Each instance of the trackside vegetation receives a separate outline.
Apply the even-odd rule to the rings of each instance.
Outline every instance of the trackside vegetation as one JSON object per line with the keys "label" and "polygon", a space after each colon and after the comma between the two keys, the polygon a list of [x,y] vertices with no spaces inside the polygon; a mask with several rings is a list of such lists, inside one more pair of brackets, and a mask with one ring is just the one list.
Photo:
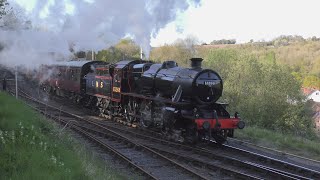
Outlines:
{"label": "trackside vegetation", "polygon": [[0,171],[0,179],[125,179],[119,173],[115,172],[88,150],[78,141],[63,132],[51,122],[46,120],[23,103],[4,93],[0,93],[0,162],[1,166]]}
{"label": "trackside vegetation", "polygon": [[244,128],[242,131],[235,131],[235,138],[249,142],[259,145],[276,149],[286,152],[317,160],[320,161],[320,140],[316,138],[310,139],[297,136],[293,136],[289,134],[285,134],[261,128],[254,126]]}

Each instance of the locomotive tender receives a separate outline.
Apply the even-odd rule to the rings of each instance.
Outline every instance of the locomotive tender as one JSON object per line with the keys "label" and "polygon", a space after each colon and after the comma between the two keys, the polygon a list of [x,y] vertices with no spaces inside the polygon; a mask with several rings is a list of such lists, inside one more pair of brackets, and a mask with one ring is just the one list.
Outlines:
{"label": "locomotive tender", "polygon": [[223,88],[223,83],[221,78],[215,71],[208,69],[202,69],[201,64],[203,59],[199,58],[191,58],[191,68],[183,68],[178,66],[176,62],[172,61],[166,61],[161,64],[154,63],[150,61],[136,60],[131,60],[121,61],[114,64],[98,61],[75,61],[63,62],[42,66],[40,71],[42,75],[47,74],[51,75],[42,85],[47,92],[57,95],[71,98],[87,107],[93,107],[99,110],[100,115],[112,117],[117,116],[123,116],[128,125],[137,124],[142,128],[148,128],[160,131],[168,137],[177,141],[182,141],[194,143],[202,139],[213,139],[219,143],[223,143],[228,136],[232,138],[235,128],[244,129],[244,122],[239,119],[237,112],[233,118],[226,110],[226,104],[216,102],[222,94]]}

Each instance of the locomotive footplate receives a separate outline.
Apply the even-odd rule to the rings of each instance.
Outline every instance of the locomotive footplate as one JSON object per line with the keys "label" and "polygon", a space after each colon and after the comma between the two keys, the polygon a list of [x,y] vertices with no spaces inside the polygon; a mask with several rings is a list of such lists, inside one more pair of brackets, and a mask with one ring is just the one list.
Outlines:
{"label": "locomotive footplate", "polygon": [[169,104],[174,105],[178,107],[185,107],[190,106],[190,103],[188,102],[174,102],[165,98],[152,96],[146,96],[134,93],[126,93],[122,92],[121,94],[127,96],[135,97],[137,98],[149,100],[160,102],[165,104]]}

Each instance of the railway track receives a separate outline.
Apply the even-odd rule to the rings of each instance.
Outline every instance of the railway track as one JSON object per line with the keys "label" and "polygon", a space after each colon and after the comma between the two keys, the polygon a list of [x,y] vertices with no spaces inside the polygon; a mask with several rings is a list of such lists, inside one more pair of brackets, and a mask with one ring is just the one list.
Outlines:
{"label": "railway track", "polygon": [[[216,153],[221,153],[223,154],[228,151],[235,152],[231,154],[232,156],[236,155],[235,158],[239,158],[239,153],[245,157],[250,156],[258,161],[262,161],[266,162],[270,164],[275,164],[279,166],[283,166],[286,168],[291,169],[292,172],[298,172],[302,174],[306,174],[312,177],[314,173],[316,175],[320,173],[320,161],[315,160],[295,155],[260,146],[232,138],[231,137],[231,141],[236,141],[236,144],[243,144],[243,147],[234,146],[233,143],[230,146],[228,143],[223,145],[217,145],[213,140],[209,143],[201,143],[196,147],[208,151],[212,151]],[[163,134],[145,129],[138,129],[136,130],[142,133],[146,133],[152,136],[159,138],[163,138]],[[294,162],[304,162],[299,165],[296,163],[290,163],[290,159],[294,159]],[[309,168],[302,167],[304,163],[308,164]],[[278,158],[272,158],[269,156],[275,156]],[[218,149],[221,152],[217,152]],[[260,153],[254,153],[258,151]],[[289,159],[289,162],[285,161]],[[318,176],[315,177],[319,178]]]}
{"label": "railway track", "polygon": [[29,96],[22,92],[20,92],[21,97],[29,101],[33,101],[33,105],[30,105],[31,107],[48,117],[64,125],[69,127],[85,136],[92,141],[116,155],[132,167],[138,171],[147,179],[208,179],[208,178],[189,168],[168,158],[144,145],[129,139],[116,132],[98,125],[80,116],[66,112],[41,102]]}
{"label": "railway track", "polygon": [[[202,163],[203,166],[210,166],[212,170],[214,164],[210,162],[216,162],[216,164],[221,165],[230,173],[229,169],[237,169],[238,175],[244,174],[258,178],[265,178],[265,176],[279,178],[279,177],[291,179],[319,179],[320,175],[320,172],[300,166],[289,163],[255,153],[239,149],[226,145],[222,147],[215,147],[215,149],[208,149],[200,147],[193,147],[165,140],[144,134],[135,132],[127,128],[125,129],[118,125],[110,123],[102,123],[103,125],[123,133],[130,134],[127,136],[140,138],[146,140],[145,144],[171,157],[175,157],[183,161],[189,158],[191,163],[192,162],[197,164]],[[161,147],[162,143],[166,145],[165,147]],[[219,169],[219,167],[215,167],[215,169]],[[188,156],[183,156],[184,154]]]}
{"label": "railway track", "polygon": [[320,165],[320,161],[308,158],[294,154],[278,150],[272,148],[266,147],[259,145],[255,144],[242,140],[241,140],[234,138],[229,138],[229,143],[230,141],[234,144],[243,146],[241,145],[243,145],[246,147],[251,147],[255,149],[258,149],[262,151],[268,152],[272,152],[277,155],[286,158],[297,159],[295,160],[305,161],[309,162],[311,164]]}
{"label": "railway track", "polygon": [[[226,144],[224,144],[223,147],[220,152],[223,154],[221,151],[227,150],[228,154],[229,152],[233,155],[237,155],[238,156],[233,156],[231,157],[238,158],[244,160],[248,158],[249,157],[254,161],[261,162],[269,166],[275,167],[276,169],[288,172],[290,174],[296,174],[298,179],[303,179],[307,178],[312,179],[320,179],[320,166],[318,170],[311,169],[281,160],[277,159],[261,154],[243,149]],[[209,149],[212,150],[213,148]]]}
{"label": "railway track", "polygon": [[[211,151],[215,151],[222,148],[224,150],[229,149],[232,151],[238,151],[242,154],[247,156],[248,154],[253,157],[255,156],[258,159],[262,161],[270,161],[269,156],[276,156],[275,161],[283,161],[284,166],[290,165],[297,166],[297,168],[293,168],[293,171],[301,171],[298,164],[302,164],[299,166],[303,169],[307,169],[306,173],[311,173],[311,174],[320,172],[320,161],[315,160],[292,154],[265,147],[242,141],[234,138],[230,138],[231,143],[227,143],[223,145],[217,145],[213,140],[209,143],[200,143],[197,147],[201,149],[205,149]],[[151,131],[148,129],[143,129],[139,128],[141,129],[136,129],[136,131],[147,134],[151,136],[164,139],[164,136],[159,132]],[[308,164],[309,168],[306,168],[303,167],[304,164]],[[122,124],[126,124],[125,121],[119,120]],[[308,172],[308,169],[312,171],[315,170],[315,172]],[[290,161],[293,162],[294,163],[290,163]],[[238,154],[237,152],[234,154]],[[252,153],[257,152],[259,153]],[[274,162],[269,162],[272,163]]]}
{"label": "railway track", "polygon": [[[118,156],[125,160],[130,158],[130,154],[139,158],[160,157],[151,164],[159,163],[160,165],[154,167],[163,167],[160,163],[167,162],[164,166],[168,166],[170,170],[176,170],[185,171],[188,173],[181,173],[190,175],[180,178],[191,178],[208,179],[225,177],[227,174],[230,178],[257,179],[272,178],[295,179],[320,179],[320,172],[261,155],[259,154],[239,149],[226,145],[221,148],[211,149],[207,149],[199,147],[192,147],[157,138],[153,135],[147,135],[148,133],[137,132],[127,127],[122,127],[112,122],[108,123],[103,123],[92,120],[88,120],[92,125],[72,125],[72,128],[96,141],[105,148],[113,149],[111,151],[119,154]],[[146,177],[158,179],[152,174],[146,175],[153,169],[145,170],[139,166],[135,169],[139,169]],[[70,114],[66,117],[74,116],[73,118],[83,121],[85,118]],[[136,156],[142,150],[150,155]],[[115,147],[121,147],[123,151],[115,149]],[[39,110],[44,112],[43,108]],[[176,178],[176,176],[171,176]]]}

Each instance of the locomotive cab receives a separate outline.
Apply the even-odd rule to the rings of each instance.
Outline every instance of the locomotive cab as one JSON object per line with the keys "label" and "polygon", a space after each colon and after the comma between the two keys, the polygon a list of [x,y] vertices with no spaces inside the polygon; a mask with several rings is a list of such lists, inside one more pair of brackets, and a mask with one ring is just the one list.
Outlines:
{"label": "locomotive cab", "polygon": [[132,73],[133,75],[135,80],[138,80],[145,71],[149,70],[149,69],[152,64],[153,63],[146,63],[142,64],[136,64],[132,66],[132,70],[133,68]]}

